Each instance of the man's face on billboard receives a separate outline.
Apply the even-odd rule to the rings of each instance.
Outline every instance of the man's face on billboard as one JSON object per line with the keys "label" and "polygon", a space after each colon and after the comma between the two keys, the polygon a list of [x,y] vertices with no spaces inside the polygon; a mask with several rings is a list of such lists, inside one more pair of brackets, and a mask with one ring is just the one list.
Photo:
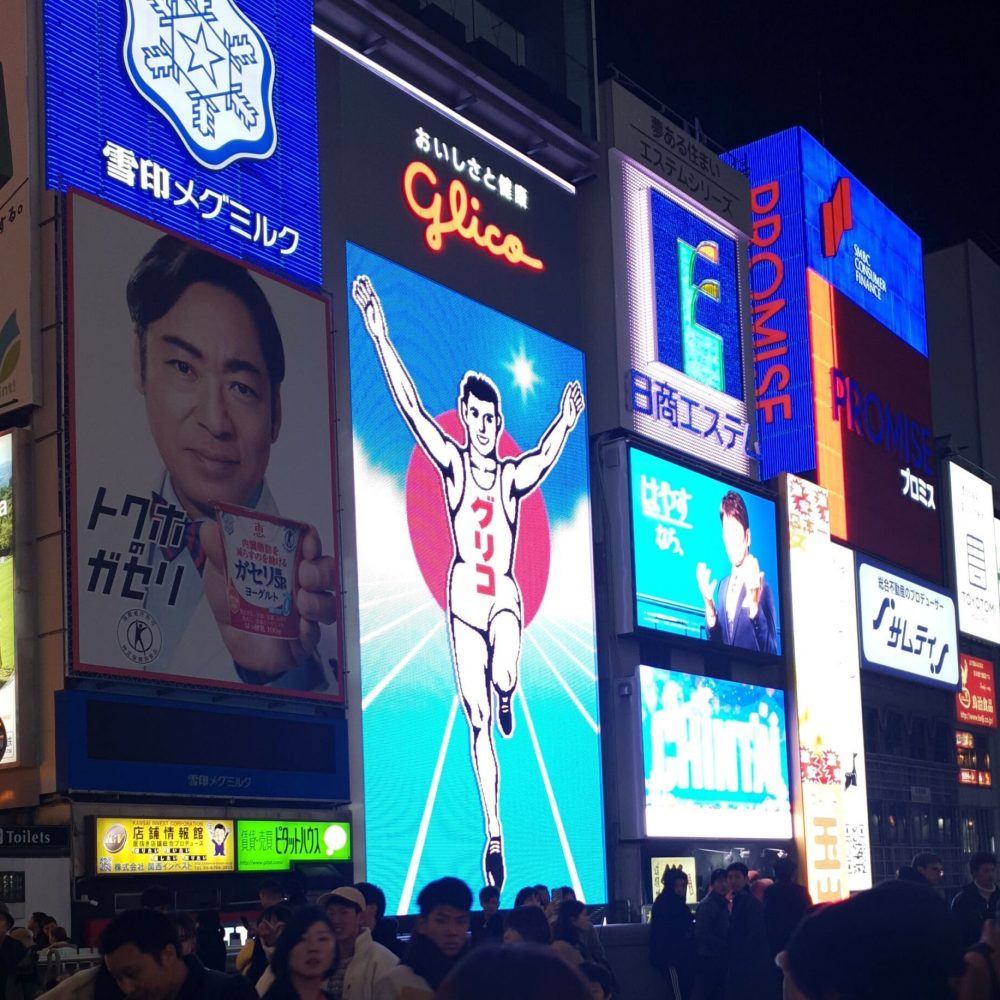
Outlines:
{"label": "man's face on billboard", "polygon": [[468,440],[471,448],[484,457],[488,458],[495,457],[499,426],[496,403],[482,399],[471,393],[462,404],[462,417],[466,427]]}
{"label": "man's face on billboard", "polygon": [[750,544],[750,532],[735,518],[727,514],[722,517],[722,529],[723,541],[727,556],[733,566],[737,567],[742,564],[749,550]]}
{"label": "man's face on billboard", "polygon": [[135,366],[140,391],[145,397],[149,426],[179,500],[191,517],[211,514],[211,500],[247,505],[262,483],[268,463],[271,444],[276,440],[280,423],[280,404],[272,405],[271,382],[252,315],[240,299],[227,290],[202,282],[190,285],[165,315],[148,326],[146,333],[146,358],[144,378],[139,370],[138,345]]}

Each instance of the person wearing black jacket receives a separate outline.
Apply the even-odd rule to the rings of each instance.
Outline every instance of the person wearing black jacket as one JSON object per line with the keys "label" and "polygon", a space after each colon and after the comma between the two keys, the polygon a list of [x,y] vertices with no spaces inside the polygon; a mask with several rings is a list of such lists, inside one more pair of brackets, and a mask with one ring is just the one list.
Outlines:
{"label": "person wearing black jacket", "polygon": [[6,909],[0,908],[0,1000],[5,997],[8,978],[12,977],[27,953],[25,946],[8,934],[14,923],[13,918]]}
{"label": "person wearing black jacket", "polygon": [[762,905],[749,889],[747,866],[741,862],[734,862],[727,867],[727,879],[732,897],[729,942],[729,961],[726,980],[726,1000],[758,1000],[769,995],[771,982],[770,972],[772,960]]}
{"label": "person wearing black jacket", "polygon": [[1000,890],[996,885],[997,859],[995,854],[987,852],[976,852],[970,858],[969,865],[972,881],[963,887],[953,899],[951,905],[951,912],[958,925],[964,948],[979,940],[985,920],[996,917]]}
{"label": "person wearing black jacket", "polygon": [[685,901],[689,879],[682,869],[670,868],[664,872],[662,878],[663,890],[653,903],[651,921],[650,962],[667,980],[670,1000],[689,1000],[693,991],[695,947],[694,934],[694,919]]}
{"label": "person wearing black jacket", "polygon": [[708,894],[697,904],[695,919],[695,940],[698,974],[701,985],[701,996],[706,1000],[723,1000],[724,994],[729,927],[728,886],[726,869],[712,870]]}

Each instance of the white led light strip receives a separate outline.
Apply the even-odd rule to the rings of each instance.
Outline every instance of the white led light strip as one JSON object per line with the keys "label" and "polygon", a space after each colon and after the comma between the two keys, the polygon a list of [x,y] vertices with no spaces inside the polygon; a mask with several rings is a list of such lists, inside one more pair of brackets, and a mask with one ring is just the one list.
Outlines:
{"label": "white led light strip", "polygon": [[315,36],[355,62],[417,100],[516,160],[520,163],[570,194],[575,195],[575,185],[535,161],[520,151],[394,73],[314,24],[311,29]]}

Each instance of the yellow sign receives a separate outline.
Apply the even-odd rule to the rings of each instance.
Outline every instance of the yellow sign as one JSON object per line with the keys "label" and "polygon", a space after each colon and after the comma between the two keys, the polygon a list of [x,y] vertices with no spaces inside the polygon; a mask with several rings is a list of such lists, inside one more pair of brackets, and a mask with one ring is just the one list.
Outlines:
{"label": "yellow sign", "polygon": [[233,820],[191,819],[147,819],[117,817],[96,819],[96,871],[98,875],[214,872],[234,871]]}
{"label": "yellow sign", "polygon": [[650,859],[652,880],[653,898],[657,896],[662,888],[662,877],[664,872],[671,868],[681,868],[687,876],[688,880],[686,902],[690,905],[697,903],[697,893],[695,859],[692,855],[684,857],[655,857]]}

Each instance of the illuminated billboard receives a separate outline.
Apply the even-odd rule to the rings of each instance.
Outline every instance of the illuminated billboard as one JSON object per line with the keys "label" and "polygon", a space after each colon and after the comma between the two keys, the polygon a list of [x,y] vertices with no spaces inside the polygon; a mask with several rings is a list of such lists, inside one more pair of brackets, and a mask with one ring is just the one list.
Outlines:
{"label": "illuminated billboard", "polygon": [[836,539],[901,565],[937,582],[941,579],[939,479],[931,423],[929,361],[811,271],[808,280],[812,335],[813,382],[815,387],[816,481],[828,490],[831,534]]}
{"label": "illuminated billboard", "polygon": [[961,652],[960,657],[960,670],[961,686],[956,696],[956,717],[958,722],[995,729],[999,726],[996,703],[994,663]]}
{"label": "illuminated billboard", "polygon": [[831,542],[827,493],[822,487],[790,475],[786,483],[791,612],[798,731],[803,841],[806,861],[806,884],[815,903],[836,900],[872,886],[867,789],[862,715],[854,559],[850,550]]}
{"label": "illuminated billboard", "polygon": [[629,449],[636,626],[770,655],[781,654],[781,629],[775,513],[775,502],[635,448]]}
{"label": "illuminated billboard", "polygon": [[651,837],[771,838],[786,839],[792,836],[788,775],[784,693],[778,690],[640,666],[645,789],[646,836]]}
{"label": "illuminated billboard", "polygon": [[234,871],[233,821],[224,819],[162,818],[134,818],[115,817],[95,819],[95,871],[96,875],[157,874],[189,874]]}
{"label": "illuminated billboard", "polygon": [[351,824],[344,822],[324,822],[281,820],[236,820],[236,854],[238,871],[288,871],[295,862],[332,863],[351,860]]}
{"label": "illuminated billboard", "polygon": [[960,631],[989,642],[1000,643],[1000,590],[998,586],[998,565],[993,527],[994,517],[993,487],[990,483],[953,462],[947,464],[950,488],[951,508],[951,533],[955,588],[957,594]]}
{"label": "illuminated billboard", "polygon": [[350,243],[347,252],[360,631],[367,877],[385,890],[390,912],[412,912],[419,887],[444,874],[457,875],[472,885],[496,884],[509,904],[517,887],[542,880],[570,885],[588,901],[606,898],[588,463],[583,356],[572,347]]}
{"label": "illuminated billboard", "polygon": [[84,196],[71,197],[69,376],[73,670],[296,696],[340,698],[336,602],[340,588],[335,543],[331,393],[332,363],[327,300],[265,276]]}
{"label": "illuminated billboard", "polygon": [[761,476],[766,479],[782,471],[798,472],[815,469],[816,445],[812,412],[813,378],[810,361],[810,335],[817,332],[808,315],[806,282],[808,273],[820,278],[924,358],[927,354],[921,239],[802,128],[793,128],[731,151],[722,158],[750,177],[753,236],[750,252],[750,294],[753,317],[755,383],[761,451]]}
{"label": "illuminated billboard", "polygon": [[747,278],[741,263],[745,238],[621,155],[611,155],[616,196],[621,200],[625,245],[623,249],[627,336],[626,356],[629,390],[623,422],[640,434],[742,475],[755,474],[754,441],[747,419],[742,338],[742,288]]}
{"label": "illuminated billboard", "polygon": [[13,433],[0,434],[0,765],[15,765],[18,761],[18,701],[14,596],[15,588],[13,468]]}
{"label": "illuminated billboard", "polygon": [[316,286],[322,283],[312,3],[303,0],[214,0],[209,4],[164,4],[154,0],[53,0],[44,4],[47,183],[53,190],[83,190],[227,253]]}
{"label": "illuminated billboard", "polygon": [[858,554],[857,558],[858,602],[862,654],[864,666],[893,676],[955,691],[960,687],[958,640],[954,601],[947,591],[925,581],[915,579]]}

